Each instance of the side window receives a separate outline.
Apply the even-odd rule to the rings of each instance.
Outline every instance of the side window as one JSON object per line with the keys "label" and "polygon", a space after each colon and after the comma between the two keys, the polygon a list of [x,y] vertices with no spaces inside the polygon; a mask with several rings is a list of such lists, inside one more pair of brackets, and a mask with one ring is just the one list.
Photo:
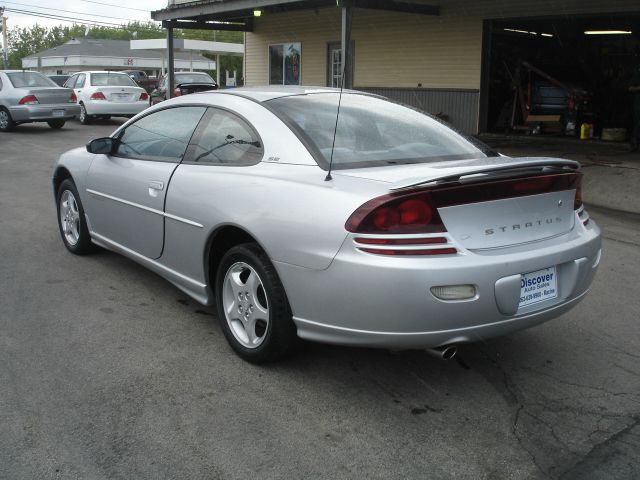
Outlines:
{"label": "side window", "polygon": [[0,92],[2,89],[2,79],[0,75]]}
{"label": "side window", "polygon": [[264,152],[260,139],[254,129],[241,118],[227,111],[215,108],[209,108],[196,133],[189,147],[189,151],[185,157],[186,161],[201,163],[229,165],[251,165],[261,162]]}
{"label": "side window", "polygon": [[74,88],[83,88],[85,84],[86,75],[84,74],[79,74]]}
{"label": "side window", "polygon": [[149,114],[130,125],[119,135],[119,141],[115,156],[173,162],[179,162],[183,156],[188,143],[206,108],[194,106],[185,106],[166,109]]}
{"label": "side window", "polygon": [[63,86],[67,88],[74,88],[78,75],[73,75],[65,82]]}

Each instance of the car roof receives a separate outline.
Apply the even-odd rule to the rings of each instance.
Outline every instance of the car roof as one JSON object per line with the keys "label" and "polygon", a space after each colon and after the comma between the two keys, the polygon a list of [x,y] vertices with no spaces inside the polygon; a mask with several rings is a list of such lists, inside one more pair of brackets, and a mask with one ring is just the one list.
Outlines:
{"label": "car roof", "polygon": [[[213,92],[205,92],[197,93],[197,95],[208,95],[227,94],[241,96],[259,102],[263,102],[277,98],[292,96],[320,93],[340,93],[340,88],[313,86],[263,86],[259,87],[255,87],[244,87],[220,90]],[[349,94],[357,94],[378,97],[378,96],[361,91],[344,89],[342,93]]]}

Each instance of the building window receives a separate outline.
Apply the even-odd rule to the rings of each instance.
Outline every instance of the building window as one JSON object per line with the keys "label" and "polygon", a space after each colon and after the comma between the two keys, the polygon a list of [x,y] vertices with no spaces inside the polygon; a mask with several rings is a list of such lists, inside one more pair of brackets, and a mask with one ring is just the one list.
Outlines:
{"label": "building window", "polygon": [[272,45],[269,46],[269,84],[274,85],[300,85],[301,44],[298,42],[294,43],[288,43]]}

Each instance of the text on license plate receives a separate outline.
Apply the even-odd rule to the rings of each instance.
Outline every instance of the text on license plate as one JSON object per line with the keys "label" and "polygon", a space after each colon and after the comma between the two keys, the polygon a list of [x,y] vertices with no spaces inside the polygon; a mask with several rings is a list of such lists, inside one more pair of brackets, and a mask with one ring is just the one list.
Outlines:
{"label": "text on license plate", "polygon": [[125,93],[116,93],[111,95],[114,100],[128,100],[129,98],[129,94]]}
{"label": "text on license plate", "polygon": [[56,110],[52,110],[52,116],[56,117],[60,117],[64,116],[65,112],[66,111],[62,109],[58,109]]}
{"label": "text on license plate", "polygon": [[558,297],[556,266],[535,271],[521,275],[521,286],[519,307],[523,307],[528,305]]}

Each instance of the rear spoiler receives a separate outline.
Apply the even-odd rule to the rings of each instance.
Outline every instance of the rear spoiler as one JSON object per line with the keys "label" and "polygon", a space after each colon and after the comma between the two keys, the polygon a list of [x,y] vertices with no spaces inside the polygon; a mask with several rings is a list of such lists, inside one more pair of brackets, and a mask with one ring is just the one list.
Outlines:
{"label": "rear spoiler", "polygon": [[[516,159],[505,157],[505,163],[497,166],[494,161],[491,165],[481,166],[446,167],[447,173],[440,176],[432,176],[428,178],[406,178],[389,186],[391,191],[408,189],[419,186],[440,185],[450,183],[471,183],[491,179],[530,175],[557,173],[570,171],[574,172],[580,170],[580,163],[574,160],[545,158],[524,158]],[[451,170],[459,170],[452,174]]]}

